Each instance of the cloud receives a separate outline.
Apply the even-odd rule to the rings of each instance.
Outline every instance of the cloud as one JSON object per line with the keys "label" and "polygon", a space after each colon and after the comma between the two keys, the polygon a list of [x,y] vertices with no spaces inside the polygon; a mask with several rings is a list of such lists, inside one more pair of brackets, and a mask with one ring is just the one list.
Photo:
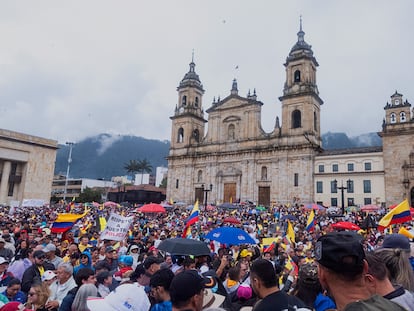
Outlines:
{"label": "cloud", "polygon": [[292,1],[284,3],[273,1],[196,1],[184,0],[179,2],[165,0],[155,2],[98,0],[61,2],[46,0],[42,4],[17,2],[0,4],[0,37],[2,41],[0,52],[0,123],[3,128],[64,141],[74,141],[100,133],[126,134],[161,139],[170,139],[171,116],[178,101],[176,87],[186,72],[194,48],[196,68],[206,91],[203,100],[204,110],[210,106],[214,96],[223,98],[229,94],[233,77],[238,79],[239,94],[243,96],[251,89],[256,88],[258,99],[264,102],[262,109],[262,125],[267,132],[273,129],[276,116],[281,116],[281,104],[278,99],[282,94],[285,77],[284,61],[296,41],[300,15],[302,15],[306,41],[311,44],[320,66],[317,75],[318,88],[325,103],[321,109],[321,131],[343,131],[351,135],[380,130],[384,114],[383,107],[396,88],[411,102],[414,97],[412,87],[414,79],[409,70],[413,44],[411,39],[414,22],[410,15],[414,8],[413,1],[367,1],[327,2],[320,6],[308,1]]}

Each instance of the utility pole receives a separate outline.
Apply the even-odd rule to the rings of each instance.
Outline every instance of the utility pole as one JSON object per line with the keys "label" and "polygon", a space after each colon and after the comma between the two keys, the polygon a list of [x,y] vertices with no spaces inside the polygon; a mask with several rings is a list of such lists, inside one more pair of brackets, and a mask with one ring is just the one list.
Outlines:
{"label": "utility pole", "polygon": [[70,169],[70,165],[72,161],[72,149],[75,143],[71,142],[66,142],[66,146],[67,144],[69,147],[69,151],[68,162],[66,176],[65,182],[64,191],[63,201],[66,202],[67,191],[68,181]]}

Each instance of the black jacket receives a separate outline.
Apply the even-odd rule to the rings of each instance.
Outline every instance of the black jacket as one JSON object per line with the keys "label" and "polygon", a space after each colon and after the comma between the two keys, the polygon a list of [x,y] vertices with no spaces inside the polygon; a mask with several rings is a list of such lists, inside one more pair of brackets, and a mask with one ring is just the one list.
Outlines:
{"label": "black jacket", "polygon": [[[41,277],[40,272],[35,264],[33,264],[33,265],[26,269],[24,273],[22,278],[21,289],[26,294],[26,296],[29,291],[31,286],[35,283],[41,283]],[[55,270],[55,268],[53,264],[48,263],[44,262],[43,265],[44,271],[49,270]]]}

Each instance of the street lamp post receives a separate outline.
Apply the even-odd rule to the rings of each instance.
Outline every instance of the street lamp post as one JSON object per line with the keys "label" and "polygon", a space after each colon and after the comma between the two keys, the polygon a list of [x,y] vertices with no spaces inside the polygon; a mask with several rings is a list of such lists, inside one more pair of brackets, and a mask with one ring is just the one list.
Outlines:
{"label": "street lamp post", "polygon": [[211,184],[209,185],[209,189],[205,188],[204,185],[204,183],[202,186],[202,190],[205,195],[204,198],[205,196],[205,200],[204,207],[207,208],[208,196],[208,192],[212,191],[213,185]]}
{"label": "street lamp post", "polygon": [[344,195],[344,190],[347,190],[350,185],[350,180],[347,181],[348,188],[343,186],[343,181],[341,181],[341,185],[339,188],[337,185],[337,181],[336,179],[334,180],[335,188],[341,190],[341,197],[342,203],[341,207],[342,213],[343,216],[345,212]]}
{"label": "street lamp post", "polygon": [[65,180],[64,193],[63,200],[66,202],[67,191],[68,181],[70,169],[70,165],[72,161],[72,150],[74,143],[72,142],[66,142],[66,146],[67,144],[69,147],[69,151],[68,162],[66,176]]}

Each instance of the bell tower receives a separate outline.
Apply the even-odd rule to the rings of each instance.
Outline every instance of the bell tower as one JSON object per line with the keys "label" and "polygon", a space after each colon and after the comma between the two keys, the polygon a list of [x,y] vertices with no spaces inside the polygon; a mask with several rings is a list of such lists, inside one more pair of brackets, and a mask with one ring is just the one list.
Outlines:
{"label": "bell tower", "polygon": [[314,56],[311,45],[305,42],[304,37],[305,33],[302,29],[302,19],[300,19],[300,29],[297,34],[298,38],[291,50],[284,65],[286,69],[286,79],[284,87],[283,94],[279,99],[282,103],[282,128],[281,132],[282,136],[298,136],[297,142],[300,142],[299,136],[316,145],[321,147],[320,120],[320,106],[324,103],[320,97],[316,82],[316,72],[319,65]]}
{"label": "bell tower", "polygon": [[174,115],[170,118],[172,121],[171,148],[181,148],[199,144],[204,136],[206,120],[204,118],[204,112],[202,106],[202,97],[204,93],[204,90],[199,78],[195,71],[194,54],[192,60],[189,66],[189,71],[187,72],[177,88],[178,94],[178,102],[175,109]]}

